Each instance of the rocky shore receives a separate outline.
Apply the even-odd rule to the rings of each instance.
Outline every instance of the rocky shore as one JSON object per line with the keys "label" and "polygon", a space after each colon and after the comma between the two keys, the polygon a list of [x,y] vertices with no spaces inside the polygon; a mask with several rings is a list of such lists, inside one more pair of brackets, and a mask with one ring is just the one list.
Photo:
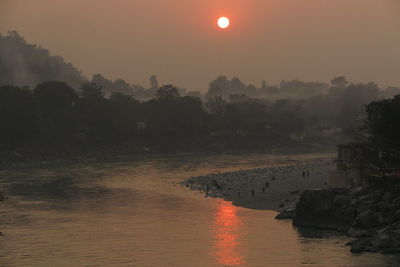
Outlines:
{"label": "rocky shore", "polygon": [[236,205],[249,208],[281,211],[294,209],[303,191],[310,188],[326,188],[330,171],[333,167],[331,159],[324,158],[316,161],[299,164],[290,164],[250,170],[241,170],[232,172],[211,174],[203,176],[188,178],[180,184],[194,190],[204,192],[205,196],[210,197],[219,197],[232,202]]}
{"label": "rocky shore", "polygon": [[344,233],[355,239],[346,244],[351,247],[351,252],[356,253],[365,252],[380,252],[384,254],[400,254],[400,185],[399,181],[392,181],[385,183],[379,180],[380,185],[375,185],[368,187],[357,187],[350,190],[342,188],[318,190],[306,190],[302,195],[293,214],[293,225],[301,227],[311,227],[336,230]]}
{"label": "rocky shore", "polygon": [[400,181],[377,179],[368,182],[369,187],[356,187],[351,189],[343,188],[329,188],[327,184],[329,173],[335,167],[330,160],[322,160],[317,162],[310,162],[301,164],[263,168],[205,175],[186,179],[181,184],[192,190],[203,192],[206,197],[218,197],[230,201],[239,206],[256,209],[276,210],[280,212],[275,218],[280,219],[293,219],[292,224],[297,227],[305,227],[340,231],[355,239],[347,243],[351,248],[351,252],[355,253],[366,252],[379,252],[385,254],[395,254],[400,253]]}

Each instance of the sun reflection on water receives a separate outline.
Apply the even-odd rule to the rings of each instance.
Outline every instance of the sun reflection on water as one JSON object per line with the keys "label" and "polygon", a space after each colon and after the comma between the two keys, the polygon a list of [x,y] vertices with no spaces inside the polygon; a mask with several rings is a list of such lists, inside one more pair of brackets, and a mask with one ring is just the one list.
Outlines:
{"label": "sun reflection on water", "polygon": [[230,202],[220,201],[217,206],[214,223],[213,222],[215,252],[214,253],[219,264],[226,266],[237,266],[245,263],[245,259],[242,255],[240,246],[241,224],[240,219],[237,214],[237,207],[233,206]]}

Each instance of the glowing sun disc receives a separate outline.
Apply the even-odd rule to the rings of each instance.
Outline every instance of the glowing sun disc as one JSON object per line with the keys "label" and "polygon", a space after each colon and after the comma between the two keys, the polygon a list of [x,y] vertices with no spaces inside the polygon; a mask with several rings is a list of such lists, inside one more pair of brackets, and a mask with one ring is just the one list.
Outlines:
{"label": "glowing sun disc", "polygon": [[220,17],[218,20],[218,25],[221,29],[225,29],[229,27],[230,23],[230,20],[226,17]]}

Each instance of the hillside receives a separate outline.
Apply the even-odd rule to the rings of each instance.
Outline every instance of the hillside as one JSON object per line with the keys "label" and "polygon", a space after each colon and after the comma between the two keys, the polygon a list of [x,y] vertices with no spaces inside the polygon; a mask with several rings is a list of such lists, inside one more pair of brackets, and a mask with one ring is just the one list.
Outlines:
{"label": "hillside", "polygon": [[51,55],[49,51],[36,45],[28,44],[17,32],[13,31],[5,35],[0,35],[0,86],[4,85],[27,86],[34,87],[39,83],[46,81],[63,81],[75,88],[78,88],[86,79],[77,68],[74,67],[71,63],[67,63],[62,57]]}

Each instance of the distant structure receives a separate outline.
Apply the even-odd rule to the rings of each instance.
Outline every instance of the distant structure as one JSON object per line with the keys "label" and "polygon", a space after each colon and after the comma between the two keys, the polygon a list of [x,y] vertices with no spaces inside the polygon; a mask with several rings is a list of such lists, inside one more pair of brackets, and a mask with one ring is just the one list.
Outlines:
{"label": "distant structure", "polygon": [[351,187],[358,186],[363,184],[367,175],[366,167],[364,163],[363,156],[363,150],[361,146],[357,144],[350,143],[348,144],[342,144],[337,146],[337,156],[336,163],[337,169],[331,173],[330,178],[329,185],[333,187]]}
{"label": "distant structure", "polygon": [[158,81],[157,76],[153,75],[149,78],[151,87],[149,88],[152,90],[158,90],[160,87]]}

